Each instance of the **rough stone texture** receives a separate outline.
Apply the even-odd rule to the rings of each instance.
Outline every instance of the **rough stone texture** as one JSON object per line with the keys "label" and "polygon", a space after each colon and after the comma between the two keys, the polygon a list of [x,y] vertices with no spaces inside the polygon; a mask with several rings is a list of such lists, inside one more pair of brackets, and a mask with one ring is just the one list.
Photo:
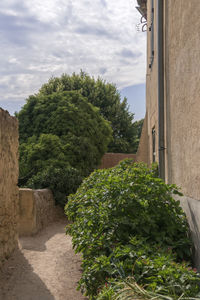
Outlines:
{"label": "rough stone texture", "polygon": [[121,161],[127,158],[130,158],[136,161],[136,154],[132,154],[116,153],[107,153],[103,156],[100,167],[98,168],[103,169],[110,168],[115,166]]}
{"label": "rough stone texture", "polygon": [[19,192],[20,199],[19,204],[19,211],[20,215],[19,226],[19,235],[34,233],[34,230],[36,233],[36,212],[34,203],[34,199],[33,190],[29,189],[20,189]]}
{"label": "rough stone texture", "polygon": [[49,189],[36,190],[28,189],[20,189],[19,193],[20,195],[19,207],[20,207],[19,230],[19,236],[27,235],[31,235],[36,233],[53,221],[54,221],[56,212],[55,203],[52,193]]}
{"label": "rough stone texture", "polygon": [[18,178],[18,124],[16,118],[10,116],[8,112],[4,111],[0,107],[0,266],[6,257],[7,259],[17,246],[18,242],[18,236],[17,229],[19,205],[19,196],[17,184]]}

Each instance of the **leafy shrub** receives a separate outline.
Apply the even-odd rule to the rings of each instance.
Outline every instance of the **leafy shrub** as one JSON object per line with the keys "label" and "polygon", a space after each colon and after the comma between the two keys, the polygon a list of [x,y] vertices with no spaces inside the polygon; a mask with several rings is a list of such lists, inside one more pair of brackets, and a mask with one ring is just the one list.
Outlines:
{"label": "leafy shrub", "polygon": [[[127,243],[132,235],[146,237],[148,241],[159,243],[172,247],[178,254],[180,259],[190,257],[190,242],[188,238],[188,228],[186,218],[178,202],[172,198],[172,194],[179,193],[175,186],[166,184],[156,176],[156,170],[147,168],[144,164],[134,164],[134,167],[128,160],[128,163],[124,162],[118,166],[107,170],[97,170],[83,182],[77,193],[69,197],[69,203],[66,207],[67,214],[71,220],[75,221],[69,230],[72,235],[77,250],[91,253],[96,250],[98,238],[98,248],[101,248],[107,254],[112,253],[112,246],[118,243]],[[177,243],[177,235],[179,238]]]}
{"label": "leafy shrub", "polygon": [[[126,300],[130,299],[132,300],[136,300],[143,299],[141,300],[149,299],[153,300],[157,299],[162,300],[172,300],[176,299],[191,300],[200,299],[198,294],[197,297],[191,297],[186,295],[184,291],[181,296],[177,296],[177,294],[176,293],[172,295],[167,295],[161,294],[161,290],[160,292],[153,292],[148,290],[144,287],[140,285],[136,282],[134,277],[128,277],[124,280],[111,280],[107,283],[104,286],[101,290],[97,297],[97,300]],[[197,290],[198,285],[197,284],[194,288],[193,294],[196,295],[194,290]],[[185,286],[184,285],[182,286],[183,290],[184,290]]]}
{"label": "leafy shrub", "polygon": [[149,257],[141,257],[135,262],[134,269],[135,279],[139,284],[143,284],[147,290],[164,295],[171,296],[175,299],[183,295],[186,296],[196,296],[199,290],[200,278],[198,274],[189,268],[189,264],[184,262],[180,264],[175,262],[173,258],[170,254],[164,253],[160,254],[159,252]]}
{"label": "leafy shrub", "polygon": [[19,123],[20,147],[20,174],[19,185],[23,186],[39,188],[52,187],[57,203],[64,203],[66,195],[75,192],[84,176],[88,176],[95,168],[99,166],[101,158],[107,149],[107,146],[111,138],[111,128],[108,122],[101,117],[97,108],[88,103],[85,98],[75,91],[69,92],[56,93],[46,96],[30,96],[26,103],[18,115]]}
{"label": "leafy shrub", "polygon": [[115,85],[104,81],[100,77],[96,80],[84,72],[81,71],[79,75],[74,73],[72,75],[64,74],[60,77],[53,77],[47,83],[42,86],[39,92],[38,96],[47,96],[55,93],[66,91],[77,91],[93,105],[98,108],[103,117],[110,122],[113,133],[113,137],[108,146],[108,152],[136,153],[139,139],[141,125],[140,121],[133,124],[134,114],[130,112],[126,98],[122,99],[120,94]]}
{"label": "leafy shrub", "polygon": [[149,169],[145,164],[133,164],[130,160],[126,160],[116,167],[106,170],[98,170],[94,172],[84,181],[75,194],[69,196],[69,201],[65,208],[67,216],[74,222],[67,227],[67,232],[72,235],[73,244],[77,252],[83,252],[83,272],[79,287],[94,299],[99,288],[104,286],[107,278],[119,278],[124,279],[132,274],[139,284],[144,284],[149,291],[155,292],[159,291],[165,294],[174,295],[173,286],[177,286],[176,293],[177,297],[181,296],[182,290],[188,295],[193,296],[198,290],[199,277],[193,272],[187,269],[187,264],[178,264],[182,259],[189,260],[191,255],[191,245],[186,217],[178,202],[173,199],[173,194],[180,194],[175,185],[167,185],[157,177],[157,169],[153,167]]}
{"label": "leafy shrub", "polygon": [[121,281],[126,280],[127,276],[134,276],[134,279],[139,285],[144,286],[147,291],[173,297],[173,299],[178,299],[181,295],[193,297],[198,293],[200,280],[199,274],[192,270],[188,262],[178,263],[176,261],[176,255],[169,251],[165,250],[154,244],[146,243],[144,239],[135,237],[130,240],[129,245],[120,245],[114,249],[112,253],[109,256],[103,255],[91,257],[86,257],[83,261],[83,274],[78,286],[83,290],[86,289],[89,295],[95,295],[96,291],[101,287],[110,285],[111,278],[120,278]]}
{"label": "leafy shrub", "polygon": [[58,202],[63,208],[66,203],[66,199],[65,196],[72,192],[75,192],[78,187],[81,183],[82,179],[78,170],[68,165],[59,166],[54,163],[49,166],[48,165],[42,170],[35,175],[34,175],[28,180],[26,185],[32,189],[45,188],[47,187],[51,189],[56,200],[57,204]]}

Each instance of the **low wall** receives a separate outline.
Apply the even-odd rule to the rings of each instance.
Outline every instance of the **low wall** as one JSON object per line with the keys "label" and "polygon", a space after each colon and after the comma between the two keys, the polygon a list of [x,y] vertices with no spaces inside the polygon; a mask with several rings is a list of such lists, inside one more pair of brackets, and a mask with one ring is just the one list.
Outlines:
{"label": "low wall", "polygon": [[121,161],[127,158],[130,158],[136,161],[136,154],[132,154],[116,153],[106,153],[103,157],[101,162],[100,169],[105,169],[110,168],[115,166]]}
{"label": "low wall", "polygon": [[20,236],[27,235],[31,235],[36,233],[46,226],[55,219],[55,214],[56,212],[55,207],[55,203],[52,192],[49,189],[35,190],[25,188],[19,190],[19,209],[20,207],[19,216],[20,214],[19,221],[19,225],[18,230]]}
{"label": "low wall", "polygon": [[10,116],[8,112],[3,110],[0,107],[0,267],[2,262],[9,257],[18,244],[18,233],[17,231],[19,206],[19,194],[17,185],[18,177],[18,123],[16,118]]}

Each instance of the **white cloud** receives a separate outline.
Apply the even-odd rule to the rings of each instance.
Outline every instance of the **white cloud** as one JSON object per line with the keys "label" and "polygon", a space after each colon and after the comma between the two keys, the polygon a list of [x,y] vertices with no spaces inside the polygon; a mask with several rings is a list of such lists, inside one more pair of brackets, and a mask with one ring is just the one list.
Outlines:
{"label": "white cloud", "polygon": [[96,77],[100,75],[105,79],[116,84],[120,88],[145,82],[145,72],[146,38],[145,34],[136,30],[136,25],[141,18],[135,7],[137,1],[127,0],[80,0],[20,0],[1,0],[0,7],[0,36],[1,40],[0,51],[0,71],[1,75],[0,84],[1,95],[0,104],[8,100],[17,99],[20,103],[29,95],[37,92],[41,85],[47,81],[52,75],[59,76],[64,72],[68,73],[77,72],[81,69]]}

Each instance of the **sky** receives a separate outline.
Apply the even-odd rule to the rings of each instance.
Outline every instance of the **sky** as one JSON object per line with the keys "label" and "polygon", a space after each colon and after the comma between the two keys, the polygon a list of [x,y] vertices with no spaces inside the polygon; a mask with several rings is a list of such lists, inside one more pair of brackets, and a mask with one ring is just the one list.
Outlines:
{"label": "sky", "polygon": [[7,110],[12,114],[20,109],[25,103],[26,98],[30,95],[37,93],[42,84],[47,82],[50,77],[59,76],[65,73],[70,74],[74,72],[79,73],[81,69],[96,78],[100,76],[107,81],[115,84],[121,93],[122,97],[127,96],[130,109],[134,113],[136,120],[145,116],[145,85],[146,51],[146,34],[137,28],[140,21],[140,15],[136,9],[136,0],[28,0],[0,0],[0,107]]}

